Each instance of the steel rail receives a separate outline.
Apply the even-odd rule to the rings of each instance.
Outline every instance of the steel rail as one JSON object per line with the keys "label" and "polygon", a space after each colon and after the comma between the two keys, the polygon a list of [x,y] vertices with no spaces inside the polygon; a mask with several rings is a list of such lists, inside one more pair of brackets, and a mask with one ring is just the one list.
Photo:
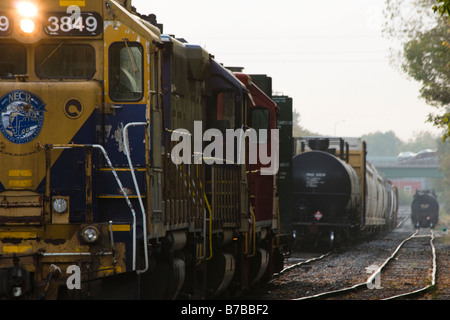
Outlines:
{"label": "steel rail", "polygon": [[297,263],[287,267],[283,269],[277,274],[276,274],[277,276],[280,275],[285,272],[289,271],[289,270],[300,266],[311,262],[320,260],[326,257],[331,254],[331,251],[320,256],[316,257],[303,261]]}
{"label": "steel rail", "polygon": [[[329,291],[321,293],[314,295],[308,296],[292,299],[293,300],[304,300],[321,298],[349,291],[355,290],[362,287],[366,287],[372,283],[376,276],[380,273],[382,269],[388,265],[390,261],[394,258],[406,242],[416,237],[419,230],[416,230],[412,235],[404,239],[397,247],[393,252],[383,263],[365,282],[353,285],[353,286],[341,289]],[[419,293],[427,290],[435,286],[436,278],[436,272],[437,268],[435,248],[433,243],[434,237],[434,233],[431,229],[431,235],[430,244],[432,249],[433,261],[432,277],[431,284],[421,289],[390,297],[381,300],[395,299],[402,297]]]}
{"label": "steel rail", "polygon": [[332,252],[330,251],[320,256],[308,259],[308,260],[298,262],[298,263],[291,265],[283,269],[279,272],[273,275],[272,279],[269,281],[268,282],[268,283],[272,283],[273,282],[284,273],[290,270],[305,264],[323,259],[324,258],[331,254]]}
{"label": "steel rail", "polygon": [[431,284],[420,289],[405,293],[397,295],[382,299],[383,300],[391,300],[408,296],[417,294],[428,290],[432,288],[436,285],[437,261],[436,250],[435,251],[434,240],[434,232],[431,228],[430,244],[432,251],[433,261],[433,266],[431,274]]}

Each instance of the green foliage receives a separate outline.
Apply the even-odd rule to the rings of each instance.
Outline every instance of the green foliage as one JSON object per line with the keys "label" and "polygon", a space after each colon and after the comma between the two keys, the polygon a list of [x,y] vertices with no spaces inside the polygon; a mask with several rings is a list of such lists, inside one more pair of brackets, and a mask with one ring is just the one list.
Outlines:
{"label": "green foliage", "polygon": [[424,33],[417,38],[410,41],[405,45],[404,50],[405,62],[403,65],[404,70],[413,78],[422,83],[422,87],[420,91],[422,97],[431,105],[438,106],[450,104],[450,50],[447,43],[450,37],[450,29],[448,25],[438,25],[436,28]]}
{"label": "green foliage", "polygon": [[300,114],[296,111],[294,109],[293,114],[293,135],[294,137],[313,136],[317,136],[320,134],[314,133],[304,128],[300,125]]}
{"label": "green foliage", "polygon": [[434,5],[433,8],[434,12],[437,12],[442,15],[446,15],[445,14],[450,16],[450,0],[435,0],[441,4]]}
{"label": "green foliage", "polygon": [[438,143],[438,152],[440,156],[440,162],[441,168],[443,175],[443,177],[440,182],[439,191],[438,197],[440,201],[444,202],[446,208],[450,208],[450,144],[445,142]]}
{"label": "green foliage", "polygon": [[398,153],[403,143],[395,134],[392,130],[384,133],[378,131],[378,132],[367,134],[362,136],[361,138],[366,141],[368,150],[368,156],[384,157],[397,156]]}
{"label": "green foliage", "polygon": [[361,138],[366,141],[368,148],[368,157],[396,157],[401,152],[411,151],[416,153],[425,149],[437,149],[438,138],[429,132],[425,131],[416,132],[412,138],[405,142],[398,138],[393,131],[383,132],[377,132],[364,135]]}
{"label": "green foliage", "polygon": [[446,106],[450,105],[450,46],[448,42],[450,38],[450,25],[447,23],[440,24],[431,30],[424,33],[404,45],[404,53],[405,61],[403,65],[404,71],[415,80],[419,81],[422,85],[420,92],[421,97],[425,99],[427,103],[436,107],[441,110],[441,114],[430,114],[428,120],[436,126],[447,129],[447,133],[444,134],[443,140],[450,136],[449,113]]}
{"label": "green foliage", "polygon": [[437,137],[426,131],[421,131],[415,133],[414,137],[409,139],[407,142],[402,143],[401,148],[400,146],[399,152],[411,151],[416,153],[422,150],[427,149],[431,149],[436,150],[439,140]]}
{"label": "green foliage", "polygon": [[[428,115],[428,121],[432,122],[435,126],[444,128],[447,132],[443,137],[444,142],[450,135],[450,113],[448,109],[450,105],[450,20],[444,14],[448,10],[450,0],[440,0],[438,5],[435,0],[412,0],[412,5],[408,6],[403,0],[387,0],[386,5],[384,34],[402,44],[400,54],[394,55],[393,63],[401,67],[407,75],[421,84],[420,95],[427,103],[437,108],[437,113]],[[440,16],[434,12],[441,12]]]}

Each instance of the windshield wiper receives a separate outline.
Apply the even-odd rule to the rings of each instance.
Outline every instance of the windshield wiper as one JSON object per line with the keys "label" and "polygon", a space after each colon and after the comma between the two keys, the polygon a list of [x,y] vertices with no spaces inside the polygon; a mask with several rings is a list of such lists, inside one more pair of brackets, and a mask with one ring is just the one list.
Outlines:
{"label": "windshield wiper", "polygon": [[123,38],[125,39],[121,39],[125,42],[125,45],[126,47],[131,61],[134,69],[134,72],[137,73],[139,72],[135,59],[131,51],[131,50],[128,45],[128,40],[127,38]]}
{"label": "windshield wiper", "polygon": [[64,43],[60,43],[44,60],[40,63],[40,67],[41,66],[51,58],[59,49]]}

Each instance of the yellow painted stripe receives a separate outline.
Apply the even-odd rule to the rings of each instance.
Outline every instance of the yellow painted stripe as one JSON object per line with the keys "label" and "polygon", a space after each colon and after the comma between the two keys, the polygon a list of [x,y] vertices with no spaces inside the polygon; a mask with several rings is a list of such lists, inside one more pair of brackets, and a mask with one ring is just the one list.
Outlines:
{"label": "yellow painted stripe", "polygon": [[0,232],[0,238],[4,239],[6,238],[10,238],[19,239],[17,238],[24,239],[28,239],[37,238],[37,233],[31,232]]}
{"label": "yellow painted stripe", "polygon": [[32,246],[16,246],[10,245],[12,246],[4,246],[3,249],[3,253],[23,253],[27,251],[31,251],[32,250]]}
{"label": "yellow painted stripe", "polygon": [[85,5],[85,0],[59,0],[59,5],[62,6],[69,6],[74,5],[82,7],[86,6]]}
{"label": "yellow painted stripe", "polygon": [[129,231],[131,230],[131,226],[129,225],[112,225],[112,230],[115,231]]}
{"label": "yellow painted stripe", "polygon": [[113,272],[120,273],[122,272],[122,268],[119,266],[107,266],[103,267],[100,267],[98,270],[98,272],[103,274],[104,275],[110,275],[115,273]]}
{"label": "yellow painted stripe", "polygon": [[20,175],[24,177],[31,177],[32,175],[32,170],[20,170]]}
{"label": "yellow painted stripe", "polygon": [[20,175],[20,170],[9,170],[9,176],[12,177],[19,177]]}
{"label": "yellow painted stripe", "polygon": [[32,170],[25,170],[11,169],[13,170],[9,170],[9,176],[12,177],[21,177],[19,176],[26,177],[31,177],[32,175]]}
{"label": "yellow painted stripe", "polygon": [[80,246],[76,246],[75,251],[78,252],[89,252],[89,246],[87,245],[83,246],[84,245]]}
{"label": "yellow painted stripe", "polygon": [[9,180],[9,186],[12,187],[31,187],[32,185],[32,180]]}

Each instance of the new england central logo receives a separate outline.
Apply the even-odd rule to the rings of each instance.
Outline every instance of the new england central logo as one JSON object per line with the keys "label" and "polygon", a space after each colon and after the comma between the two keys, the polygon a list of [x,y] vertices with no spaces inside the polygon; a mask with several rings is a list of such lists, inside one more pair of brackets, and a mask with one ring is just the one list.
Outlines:
{"label": "new england central logo", "polygon": [[0,98],[0,111],[1,115],[0,130],[8,140],[14,143],[21,144],[29,142],[35,138],[40,132],[42,128],[44,119],[45,105],[39,97],[27,91],[19,90],[14,90]]}

